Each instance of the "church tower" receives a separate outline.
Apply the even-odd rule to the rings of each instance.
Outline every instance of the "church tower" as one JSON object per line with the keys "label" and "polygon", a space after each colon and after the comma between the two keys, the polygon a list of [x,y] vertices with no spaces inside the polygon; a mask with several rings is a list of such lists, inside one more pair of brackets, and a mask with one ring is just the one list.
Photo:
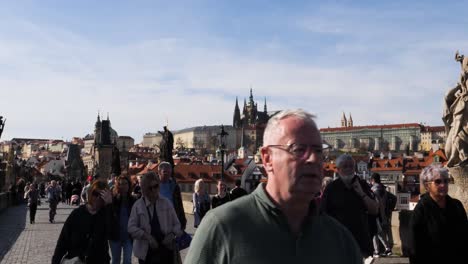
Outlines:
{"label": "church tower", "polygon": [[343,127],[347,127],[347,121],[344,111],[341,119],[341,126]]}
{"label": "church tower", "polygon": [[240,111],[238,104],[238,99],[236,96],[236,102],[234,111],[233,122],[233,127],[236,128],[241,128],[242,124],[241,120]]}
{"label": "church tower", "polygon": [[352,113],[350,113],[348,121],[348,127],[353,127],[353,120],[351,114]]}
{"label": "church tower", "polygon": [[112,153],[114,145],[111,141],[111,133],[110,120],[100,120],[100,116],[98,114],[98,119],[95,126],[95,135],[94,154],[94,173],[98,173],[101,179],[109,179],[111,175],[112,165],[113,153]]}

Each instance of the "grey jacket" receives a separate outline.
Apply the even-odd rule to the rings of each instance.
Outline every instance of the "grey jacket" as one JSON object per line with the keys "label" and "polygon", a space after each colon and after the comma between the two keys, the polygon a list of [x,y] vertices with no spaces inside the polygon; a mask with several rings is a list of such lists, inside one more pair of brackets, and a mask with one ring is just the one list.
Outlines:
{"label": "grey jacket", "polygon": [[[152,213],[153,204],[150,204],[148,200],[143,197],[135,202],[131,212],[128,224],[128,231],[130,235],[134,240],[133,245],[133,253],[138,259],[145,260],[149,245],[147,238],[151,236],[151,230],[150,217],[148,214],[147,206],[151,213]],[[168,234],[172,232],[178,236],[182,234],[180,224],[175,211],[170,201],[163,197],[159,197],[156,201],[156,208],[161,229],[164,235]]]}

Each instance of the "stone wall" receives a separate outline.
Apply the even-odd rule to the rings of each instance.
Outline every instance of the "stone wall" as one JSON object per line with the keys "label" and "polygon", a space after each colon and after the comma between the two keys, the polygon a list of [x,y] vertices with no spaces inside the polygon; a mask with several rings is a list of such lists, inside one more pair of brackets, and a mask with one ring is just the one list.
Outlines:
{"label": "stone wall", "polygon": [[468,211],[468,166],[464,166],[466,167],[459,167],[449,168],[450,173],[451,175],[454,179],[454,184],[450,184],[449,189],[449,194],[450,196],[459,200],[462,202],[466,210]]}

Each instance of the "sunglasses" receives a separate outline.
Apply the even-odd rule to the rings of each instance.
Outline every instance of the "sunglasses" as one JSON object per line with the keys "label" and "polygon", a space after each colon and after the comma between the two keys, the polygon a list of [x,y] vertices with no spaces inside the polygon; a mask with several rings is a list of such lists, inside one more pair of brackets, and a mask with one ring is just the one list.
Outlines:
{"label": "sunglasses", "polygon": [[101,196],[100,192],[96,191],[93,191],[92,194],[92,196],[96,197],[100,197]]}
{"label": "sunglasses", "polygon": [[448,184],[449,180],[447,179],[437,179],[433,181],[430,181],[436,184],[434,185],[439,185],[443,183],[446,184]]}

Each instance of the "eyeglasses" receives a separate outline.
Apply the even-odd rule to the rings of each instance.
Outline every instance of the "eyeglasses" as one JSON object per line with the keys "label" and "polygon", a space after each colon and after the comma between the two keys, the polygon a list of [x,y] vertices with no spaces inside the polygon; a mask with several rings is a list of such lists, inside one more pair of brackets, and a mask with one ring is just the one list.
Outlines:
{"label": "eyeglasses", "polygon": [[435,185],[439,185],[443,183],[446,184],[448,184],[449,180],[447,179],[437,179],[433,181],[429,181],[435,183]]}
{"label": "eyeglasses", "polygon": [[306,160],[309,158],[312,153],[314,153],[321,159],[323,159],[323,148],[320,144],[320,146],[316,145],[312,145],[293,143],[289,143],[291,144],[277,145],[268,145],[265,147],[276,147],[287,151],[294,156],[297,160],[302,160],[300,161]]}

